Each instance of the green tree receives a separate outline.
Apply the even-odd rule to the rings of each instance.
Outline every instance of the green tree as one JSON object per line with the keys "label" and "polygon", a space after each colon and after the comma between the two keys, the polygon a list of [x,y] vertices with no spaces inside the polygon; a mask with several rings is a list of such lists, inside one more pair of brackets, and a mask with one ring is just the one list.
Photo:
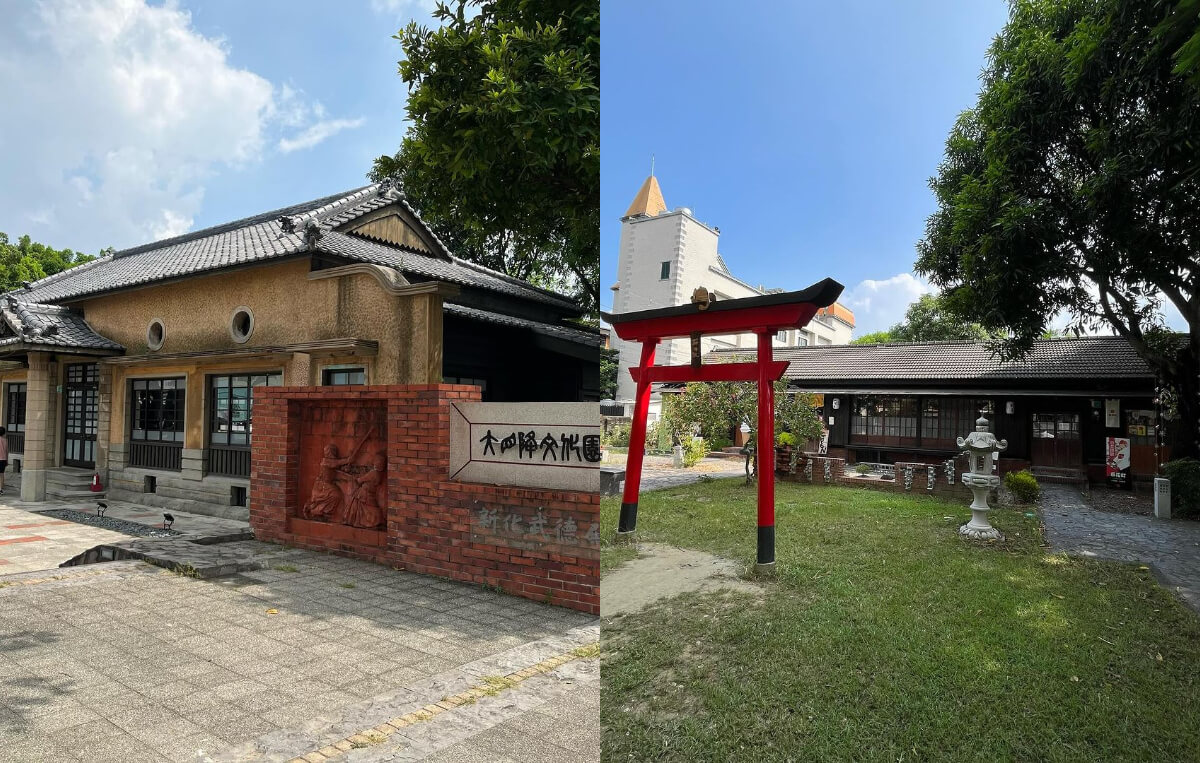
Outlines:
{"label": "green tree", "polygon": [[963,320],[953,312],[946,299],[940,296],[925,294],[920,297],[908,307],[904,319],[890,328],[888,332],[892,341],[915,342],[961,340],[985,340],[993,337],[980,324]]}
{"label": "green tree", "polygon": [[94,259],[95,257],[68,249],[56,250],[41,243],[33,242],[28,235],[22,235],[14,245],[5,233],[0,232],[0,291],[8,291],[18,289],[23,282],[32,282],[45,277]]}
{"label": "green tree", "polygon": [[439,3],[433,15],[442,25],[434,30],[413,23],[396,35],[405,54],[398,71],[409,89],[407,111],[411,124],[396,155],[378,157],[369,176],[376,180],[391,176],[399,180],[410,200],[456,255],[540,285],[573,291],[588,312],[597,311],[599,290],[599,6],[597,0],[457,0]]}
{"label": "green tree", "polygon": [[[701,436],[710,442],[717,438],[727,438],[730,431],[746,423],[753,427],[757,422],[757,384],[749,382],[695,382],[687,384],[681,393],[666,395],[662,420],[669,429],[673,438],[681,441],[698,429]],[[813,397],[804,393],[789,393],[786,381],[777,381],[774,388],[775,406],[775,435],[785,431],[795,434],[799,442],[820,438],[822,430],[821,423],[815,411]]]}
{"label": "green tree", "polygon": [[[1200,268],[1196,265],[1200,237],[1200,84],[1187,76],[1188,54],[1177,55],[1196,33],[1195,3],[1163,0],[1015,0],[1011,5],[1009,21],[991,46],[977,105],[961,115],[946,141],[946,154],[931,185],[939,204],[918,247],[917,269],[945,288],[953,311],[995,331],[1012,332],[996,346],[1006,358],[1022,356],[1060,310],[1070,314],[1074,333],[1106,324],[1127,340],[1177,394],[1183,433],[1179,456],[1200,454]],[[1182,337],[1164,334],[1160,306],[1165,299],[1177,308],[1189,326]],[[1179,8],[1191,9],[1191,26],[1180,22]]]}
{"label": "green tree", "polygon": [[608,349],[602,348],[600,354],[600,372],[601,394],[603,399],[615,399],[617,392],[619,361],[619,352],[614,349]]}
{"label": "green tree", "polygon": [[854,339],[849,343],[854,345],[875,344],[886,343],[896,341],[889,330],[883,330],[869,333]]}

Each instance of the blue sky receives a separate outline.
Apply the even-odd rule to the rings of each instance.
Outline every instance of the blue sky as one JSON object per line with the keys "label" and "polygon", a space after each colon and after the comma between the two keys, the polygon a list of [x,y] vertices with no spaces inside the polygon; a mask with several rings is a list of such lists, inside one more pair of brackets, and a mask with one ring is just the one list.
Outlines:
{"label": "blue sky", "polygon": [[0,125],[0,229],[13,237],[26,233],[50,245],[93,252],[110,245],[122,248],[363,185],[374,156],[395,151],[403,134],[406,90],[396,71],[402,49],[391,36],[414,16],[429,24],[433,0],[359,0],[342,3],[289,0],[44,0],[5,4],[5,23],[0,26],[0,99],[7,113]]}
{"label": "blue sky", "polygon": [[924,0],[909,2],[783,2],[731,10],[729,4],[713,0],[645,2],[604,0],[602,16],[602,306],[611,306],[620,225],[619,220],[649,170],[651,154],[656,155],[656,170],[668,207],[689,206],[698,218],[721,229],[720,249],[732,272],[749,282],[791,290],[830,276],[847,286],[843,301],[855,308],[860,333],[888,327],[925,288],[911,273],[916,243],[935,201],[925,182],[934,174],[955,116],[974,104],[987,47],[1008,17],[1003,0]]}

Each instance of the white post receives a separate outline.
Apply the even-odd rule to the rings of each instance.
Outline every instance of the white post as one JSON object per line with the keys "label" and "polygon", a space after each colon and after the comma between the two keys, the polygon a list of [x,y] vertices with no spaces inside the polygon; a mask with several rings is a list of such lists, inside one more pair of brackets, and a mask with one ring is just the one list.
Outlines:
{"label": "white post", "polygon": [[1169,478],[1156,477],[1154,480],[1154,514],[1156,518],[1163,519],[1171,519],[1171,487]]}

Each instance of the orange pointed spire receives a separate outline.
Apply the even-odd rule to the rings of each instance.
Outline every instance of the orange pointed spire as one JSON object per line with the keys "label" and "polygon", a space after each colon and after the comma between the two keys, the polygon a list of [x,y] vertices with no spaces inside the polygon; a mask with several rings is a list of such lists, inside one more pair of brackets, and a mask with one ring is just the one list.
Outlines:
{"label": "orange pointed spire", "polygon": [[642,185],[626,213],[625,217],[644,214],[649,216],[653,216],[668,210],[656,177],[652,173]]}

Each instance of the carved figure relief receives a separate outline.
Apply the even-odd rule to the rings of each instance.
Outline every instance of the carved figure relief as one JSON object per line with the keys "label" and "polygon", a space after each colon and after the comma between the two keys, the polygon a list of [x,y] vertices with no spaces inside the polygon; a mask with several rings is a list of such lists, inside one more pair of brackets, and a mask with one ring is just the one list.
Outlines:
{"label": "carved figure relief", "polygon": [[[299,518],[346,525],[366,529],[381,528],[386,522],[386,478],[387,472],[386,439],[379,437],[384,411],[360,410],[325,410],[310,411],[305,428],[305,438],[310,442],[301,450],[312,455],[304,456],[302,471],[311,476],[311,487],[306,501],[297,512]],[[315,447],[320,447],[319,460],[315,456]]]}

